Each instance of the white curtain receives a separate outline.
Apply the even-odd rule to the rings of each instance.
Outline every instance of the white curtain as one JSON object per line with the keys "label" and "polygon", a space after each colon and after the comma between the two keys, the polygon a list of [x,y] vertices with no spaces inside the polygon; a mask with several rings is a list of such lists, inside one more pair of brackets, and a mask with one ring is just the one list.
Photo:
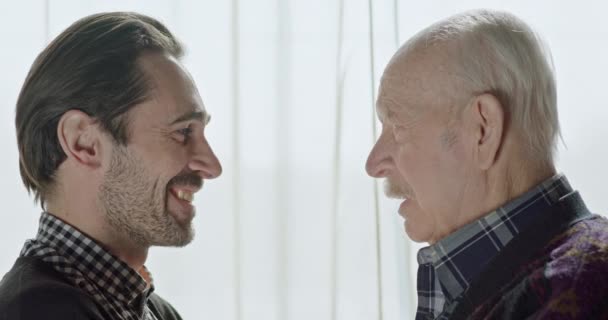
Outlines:
{"label": "white curtain", "polygon": [[224,175],[207,183],[197,199],[196,240],[186,248],[153,248],[147,264],[154,276],[157,292],[172,302],[186,319],[283,320],[316,319],[413,319],[415,310],[415,253],[420,246],[405,238],[401,220],[396,214],[397,202],[386,199],[364,172],[364,162],[374,140],[373,100],[382,71],[397,46],[418,30],[443,17],[471,8],[486,7],[510,10],[528,22],[544,36],[552,50],[557,72],[560,117],[565,146],[560,149],[559,165],[595,212],[608,213],[608,204],[601,199],[605,174],[608,110],[605,105],[604,75],[608,72],[608,26],[602,22],[608,5],[589,1],[557,3],[550,1],[457,1],[335,0],[127,1],[5,1],[0,3],[1,66],[0,83],[0,145],[5,152],[0,168],[3,211],[0,226],[0,274],[9,269],[26,238],[34,237],[39,211],[20,184],[14,128],[14,106],[19,89],[34,58],[52,38],[77,19],[95,12],[121,10],[138,11],[160,19],[183,41],[188,50],[184,61],[197,83],[206,106],[213,116],[208,138],[224,166]]}

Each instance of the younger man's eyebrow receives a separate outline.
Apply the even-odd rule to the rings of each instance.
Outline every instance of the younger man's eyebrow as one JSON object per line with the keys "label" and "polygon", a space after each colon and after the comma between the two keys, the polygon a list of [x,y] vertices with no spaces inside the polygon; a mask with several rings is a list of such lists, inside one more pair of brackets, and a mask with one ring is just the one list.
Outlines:
{"label": "younger man's eyebrow", "polygon": [[209,123],[211,117],[207,112],[203,111],[192,111],[194,112],[190,112],[178,117],[178,118],[171,122],[171,125],[178,124],[176,123],[192,120],[198,120],[204,123],[205,125]]}

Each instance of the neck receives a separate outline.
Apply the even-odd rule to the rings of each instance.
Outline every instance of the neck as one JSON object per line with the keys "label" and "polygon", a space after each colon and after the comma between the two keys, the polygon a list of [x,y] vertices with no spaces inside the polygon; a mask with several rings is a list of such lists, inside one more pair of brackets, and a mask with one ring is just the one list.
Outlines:
{"label": "neck", "polygon": [[[489,172],[484,178],[485,189],[488,191],[485,194],[484,209],[480,217],[498,208],[520,196],[539,184],[556,174],[556,169],[551,165],[539,167],[521,167],[505,166],[504,169],[500,169],[493,172]],[[514,161],[510,163],[526,163]]]}
{"label": "neck", "polygon": [[467,187],[463,189],[459,207],[456,211],[452,210],[448,218],[434,238],[428,244],[433,244],[466,225],[484,216],[520,196],[534,187],[557,173],[553,165],[541,166],[517,166],[512,164],[530,163],[526,161],[511,159],[499,161],[493,168],[480,174],[474,179],[466,183]]}
{"label": "neck", "polygon": [[[46,206],[46,210],[94,240],[110,253],[128,265],[134,270],[138,272],[146,262],[149,247],[139,246],[125,236],[117,233],[109,225],[103,211],[95,205],[97,202],[94,198],[87,201],[82,201],[85,197],[79,197],[83,192],[79,192],[75,191],[70,197],[65,197],[60,193],[48,201]],[[81,201],[72,201],[72,199],[81,200]]]}
{"label": "neck", "polygon": [[[131,267],[134,271],[140,272],[146,261],[148,253],[148,247],[141,247],[136,245],[132,245],[130,241],[125,240],[119,241],[114,240],[113,243],[110,241],[104,241],[104,247],[111,253]],[[116,237],[113,239],[119,239],[122,237]]]}

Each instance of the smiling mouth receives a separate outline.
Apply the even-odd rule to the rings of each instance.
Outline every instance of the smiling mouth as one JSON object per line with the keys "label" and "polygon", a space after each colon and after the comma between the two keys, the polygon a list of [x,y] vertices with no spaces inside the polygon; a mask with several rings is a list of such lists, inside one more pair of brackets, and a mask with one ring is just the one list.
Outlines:
{"label": "smiling mouth", "polygon": [[184,202],[191,205],[194,198],[194,194],[201,189],[203,185],[203,181],[201,177],[197,175],[190,173],[185,173],[175,177],[168,182],[168,188],[170,192],[176,199]]}
{"label": "smiling mouth", "polygon": [[178,187],[176,188],[172,188],[169,190],[172,195],[179,200],[189,204],[191,205],[194,199],[194,195],[195,191],[184,188],[180,188]]}
{"label": "smiling mouth", "polygon": [[192,202],[194,198],[194,194],[191,192],[184,190],[178,190],[176,194],[177,198],[188,202]]}

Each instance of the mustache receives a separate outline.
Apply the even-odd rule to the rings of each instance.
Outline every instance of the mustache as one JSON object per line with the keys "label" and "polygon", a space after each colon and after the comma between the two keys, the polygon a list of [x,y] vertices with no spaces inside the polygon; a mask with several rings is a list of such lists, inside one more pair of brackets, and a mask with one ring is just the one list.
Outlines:
{"label": "mustache", "polygon": [[190,186],[198,188],[201,188],[203,184],[203,181],[201,177],[193,173],[184,173],[186,174],[181,174],[171,179],[168,184],[169,187],[178,185],[183,186]]}
{"label": "mustache", "polygon": [[396,183],[389,178],[386,178],[384,182],[384,192],[387,197],[392,198],[400,199],[405,198],[410,198],[413,192],[409,186],[404,184],[402,185]]}

